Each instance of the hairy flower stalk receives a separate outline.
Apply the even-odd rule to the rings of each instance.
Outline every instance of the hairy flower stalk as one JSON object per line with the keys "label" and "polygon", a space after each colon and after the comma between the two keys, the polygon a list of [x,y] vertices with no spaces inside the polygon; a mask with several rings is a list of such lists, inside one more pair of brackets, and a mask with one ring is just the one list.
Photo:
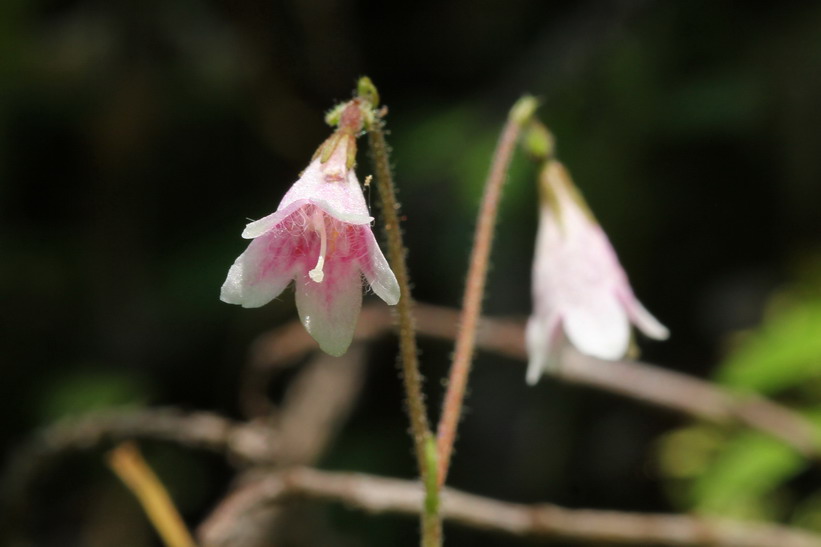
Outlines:
{"label": "hairy flower stalk", "polygon": [[422,377],[419,367],[415,327],[413,317],[409,275],[405,258],[406,254],[399,218],[399,209],[390,165],[389,150],[384,134],[383,119],[373,111],[378,105],[379,98],[378,92],[369,78],[363,76],[358,83],[358,97],[375,113],[366,126],[387,236],[390,263],[395,270],[401,291],[401,298],[397,307],[399,327],[400,359],[414,446],[420,477],[426,489],[425,503],[421,516],[422,547],[439,547],[442,542],[441,517],[439,511],[439,490],[436,478],[437,456],[436,447],[428,421],[426,407],[422,390]]}
{"label": "hairy flower stalk", "polygon": [[242,236],[253,241],[231,266],[219,296],[224,302],[250,307],[262,306],[278,296],[294,280],[297,308],[302,323],[324,351],[332,355],[342,355],[350,345],[361,306],[363,275],[374,292],[391,306],[399,302],[400,292],[396,279],[377,244],[370,227],[372,220],[354,169],[356,150],[356,134],[362,130],[363,120],[360,103],[351,100],[340,110],[337,131],[320,146],[310,164],[285,195],[274,213],[247,225]]}
{"label": "hairy flower stalk", "polygon": [[507,177],[508,168],[521,130],[526,127],[538,105],[536,99],[530,96],[524,96],[515,103],[510,112],[496,148],[486,183],[478,218],[471,255],[459,324],[460,326],[443,405],[442,415],[437,428],[438,462],[438,483],[444,484],[449,467],[475,347],[475,336],[481,311],[489,260],[501,191]]}
{"label": "hairy flower stalk", "polygon": [[[668,330],[645,309],[635,296],[625,273],[609,240],[587,205],[564,166],[552,157],[552,146],[543,147],[545,157],[539,178],[540,200],[540,217],[532,275],[534,310],[527,324],[526,337],[529,360],[527,378],[528,384],[535,384],[543,373],[557,366],[562,345],[568,341],[581,352],[601,359],[618,360],[627,353],[630,341],[630,323],[634,323],[646,336],[660,340],[668,337]],[[550,136],[543,128],[537,128],[537,135]]]}

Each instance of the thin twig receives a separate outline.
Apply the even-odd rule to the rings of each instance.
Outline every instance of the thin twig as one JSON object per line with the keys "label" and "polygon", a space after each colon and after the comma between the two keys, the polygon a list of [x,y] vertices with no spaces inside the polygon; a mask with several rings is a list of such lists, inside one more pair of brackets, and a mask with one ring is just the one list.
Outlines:
{"label": "thin twig", "polygon": [[221,453],[227,453],[231,459],[243,464],[263,464],[275,461],[279,453],[279,436],[268,427],[254,423],[236,422],[215,414],[203,411],[187,412],[169,408],[145,408],[91,413],[83,416],[65,419],[40,431],[30,442],[18,449],[17,454],[12,460],[24,460],[31,463],[51,459],[69,451],[90,449],[109,443],[115,443],[127,440],[150,439],[168,441],[195,448]]}
{"label": "thin twig", "polygon": [[[312,465],[321,457],[350,413],[360,393],[363,382],[363,371],[366,362],[364,344],[354,343],[343,356],[333,357],[318,351],[289,384],[282,405],[273,412],[273,405],[267,401],[266,388],[267,382],[252,374],[247,374],[243,396],[265,401],[278,435],[280,450],[277,464]],[[242,522],[233,521],[232,507],[244,497],[245,490],[256,482],[261,470],[252,468],[235,479],[233,490],[220,500],[198,527],[197,536],[201,544],[207,547],[260,547],[279,543],[294,525],[293,511],[286,507],[267,505],[258,507],[252,512],[244,514]],[[289,364],[286,358],[273,372]],[[283,337],[283,342],[291,340],[291,333]],[[307,334],[304,328],[300,328],[298,333]],[[282,350],[284,344],[277,344],[277,349]],[[290,355],[286,349],[280,356]]]}
{"label": "thin twig", "polygon": [[474,352],[476,331],[481,312],[489,260],[501,191],[506,179],[509,166],[519,134],[524,124],[531,118],[537,102],[531,97],[525,97],[518,101],[511,111],[498,142],[486,183],[477,223],[467,276],[457,339],[441,415],[437,430],[438,462],[438,483],[444,484],[449,467]]}
{"label": "thin twig", "polygon": [[[707,381],[647,363],[628,361],[604,361],[578,353],[570,347],[563,352],[562,365],[554,374],[563,381],[606,391],[719,424],[738,423],[765,433],[787,444],[806,457],[821,459],[821,443],[812,424],[805,418],[789,408],[761,397],[735,394]],[[524,338],[524,324],[520,321],[485,317],[479,321],[476,334],[476,348],[521,361],[527,360]],[[456,337],[459,312],[451,308],[418,303],[415,308],[419,335],[451,340]],[[388,313],[380,307],[364,307],[355,337],[362,341],[381,336],[392,329]],[[257,368],[266,368],[279,355],[272,349],[280,347],[279,335],[275,330],[259,341],[253,364]],[[292,336],[287,338],[291,354],[305,354],[313,349],[310,338],[304,334],[304,341]]]}
{"label": "thin twig", "polygon": [[[576,540],[638,543],[637,534],[651,542],[672,545],[736,545],[793,547],[821,544],[816,537],[776,526],[722,521],[706,521],[685,516],[639,515],[601,511],[569,511],[549,506],[528,507],[479,498],[445,489],[442,502],[443,516],[466,525],[513,534],[561,537]],[[139,410],[113,415],[96,415],[59,424],[48,428],[12,460],[25,463],[7,467],[6,478],[22,479],[44,461],[65,451],[93,448],[115,440],[132,437],[161,439],[233,455],[249,463],[264,464],[276,458],[279,436],[257,425],[236,423],[207,413],[184,414],[167,410]],[[602,389],[720,423],[741,422],[789,442],[796,449],[804,448],[818,456],[813,430],[803,417],[766,400],[740,400],[706,382],[640,363],[599,361],[570,352],[566,354],[560,376],[565,380]],[[307,480],[296,471],[295,478],[297,486],[280,494],[283,477],[256,479],[247,483],[231,502],[223,504],[222,532],[231,527],[234,517],[262,510],[259,501],[273,501],[286,494],[340,500],[364,509],[380,512],[391,511],[417,514],[421,508],[422,493],[419,483],[391,481],[387,479],[359,480],[358,475],[313,473]],[[516,359],[525,360],[522,325],[515,321],[482,319],[477,330],[477,346]],[[422,333],[448,339],[453,339],[458,311],[444,308],[416,305]],[[358,330],[367,339],[387,330],[389,316],[383,309],[365,308],[362,316],[376,324]],[[5,489],[3,495],[19,502],[20,497]],[[356,488],[344,486],[351,477]],[[305,353],[314,346],[305,341]],[[385,491],[394,492],[380,501]]]}
{"label": "thin twig", "polygon": [[288,532],[286,528],[294,522],[284,504],[264,503],[255,503],[260,499],[258,487],[263,477],[258,468],[247,471],[234,480],[233,488],[200,523],[195,531],[196,538],[202,547],[267,547],[278,544],[277,540]]}
{"label": "thin twig", "polygon": [[336,357],[321,353],[289,384],[276,425],[281,448],[277,464],[311,464],[319,458],[348,417],[361,390],[365,360],[365,349],[362,344],[353,344],[343,356]]}
{"label": "thin twig", "polygon": [[561,364],[555,373],[557,377],[565,381],[605,390],[720,424],[739,423],[767,434],[787,444],[805,457],[818,458],[821,454],[819,440],[814,427],[808,420],[793,410],[758,396],[751,395],[739,396],[708,382],[686,375],[644,363],[628,361],[605,361],[584,355],[571,348],[566,348],[562,355]]}
{"label": "thin twig", "polygon": [[[402,367],[402,376],[405,389],[414,447],[419,471],[423,484],[432,484],[425,479],[429,476],[427,444],[432,437],[422,390],[422,377],[419,369],[418,356],[409,274],[406,262],[406,248],[403,242],[395,189],[382,117],[378,117],[367,127],[371,155],[374,166],[376,183],[379,192],[388,245],[388,258],[400,288],[400,299],[396,307],[399,320],[400,355]],[[422,511],[422,529],[423,545],[430,547],[441,545],[441,522],[437,515],[427,511]],[[434,509],[439,505],[431,499],[437,497],[437,490],[427,490],[428,502],[425,506]],[[360,94],[364,83],[372,92],[372,96],[376,96],[376,91],[369,79],[363,78],[360,82]]]}
{"label": "thin twig", "polygon": [[[26,515],[26,505],[33,482],[51,462],[70,452],[93,449],[128,439],[160,440],[227,455],[229,460],[242,466],[278,463],[310,465],[322,454],[349,413],[362,386],[363,346],[355,343],[343,357],[334,358],[320,352],[299,373],[291,383],[275,420],[276,428],[272,430],[268,422],[254,421],[249,423],[235,422],[208,412],[188,413],[173,409],[133,409],[95,413],[62,421],[44,429],[13,453],[0,480],[0,530],[6,522],[22,529],[25,525],[18,516]],[[301,340],[294,347],[296,357],[304,355]],[[298,333],[306,334],[301,325]]]}
{"label": "thin twig", "polygon": [[73,451],[88,450],[129,440],[149,439],[167,441],[194,448],[216,452],[228,457],[229,461],[243,465],[269,463],[277,459],[280,451],[279,436],[268,427],[260,424],[235,422],[211,413],[203,412],[186,413],[176,410],[162,409],[134,409],[94,413],[81,417],[67,419],[45,428],[11,454],[0,478],[0,531],[5,527],[23,528],[34,480],[59,458]]}
{"label": "thin twig", "polygon": [[[494,500],[443,487],[441,513],[443,517],[461,525],[515,536],[615,545],[642,545],[736,547],[821,547],[821,536],[783,526],[752,522],[701,518],[683,515],[643,514],[598,510],[574,510],[548,504],[526,505]],[[414,515],[419,513],[423,495],[418,482],[391,479],[353,473],[335,473],[306,468],[294,468],[262,477],[244,491],[242,497],[235,500],[223,522],[244,523],[244,514],[264,504],[281,502],[291,498],[308,498],[338,502],[372,513],[396,513]]]}
{"label": "thin twig", "polygon": [[195,543],[163,484],[144,459],[133,442],[124,442],[109,452],[106,459],[109,466],[133,493],[140,503],[149,519],[167,547],[195,547]]}

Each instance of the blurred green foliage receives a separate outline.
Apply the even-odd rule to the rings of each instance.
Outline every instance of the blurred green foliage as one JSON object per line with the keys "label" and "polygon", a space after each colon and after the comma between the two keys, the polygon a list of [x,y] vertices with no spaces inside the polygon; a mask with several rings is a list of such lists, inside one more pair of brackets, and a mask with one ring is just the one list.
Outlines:
{"label": "blurred green foliage", "polygon": [[781,486],[807,465],[803,458],[789,447],[763,434],[747,431],[725,431],[713,425],[694,425],[665,434],[660,446],[660,468],[670,481],[669,487],[671,496],[681,508],[726,517],[772,520],[783,518],[786,510],[785,503],[790,500],[782,495]]}
{"label": "blurred green foliage", "polygon": [[105,372],[95,369],[80,371],[71,368],[67,373],[50,378],[41,391],[39,405],[39,424],[47,425],[65,417],[69,417],[110,408],[119,408],[138,407],[148,402],[147,390],[143,379],[137,378],[132,374],[119,370]]}
{"label": "blurred green foliage", "polygon": [[[711,424],[694,424],[665,434],[660,442],[658,456],[660,469],[668,481],[668,491],[681,508],[722,516],[787,521],[821,531],[821,489],[795,483],[794,479],[815,465],[790,447],[771,437],[740,427],[724,427]],[[739,396],[756,395],[780,398],[800,412],[818,427],[818,439],[821,446],[821,408],[818,398],[821,372],[821,275],[793,283],[791,290],[778,292],[771,299],[767,314],[759,327],[736,335],[729,353],[715,372],[716,381]]]}
{"label": "blurred green foliage", "polygon": [[776,307],[759,330],[745,335],[739,345],[717,370],[716,379],[721,383],[731,387],[767,395],[778,393],[791,388],[799,388],[808,384],[817,384],[821,378],[821,298],[804,298],[785,302],[778,302]]}

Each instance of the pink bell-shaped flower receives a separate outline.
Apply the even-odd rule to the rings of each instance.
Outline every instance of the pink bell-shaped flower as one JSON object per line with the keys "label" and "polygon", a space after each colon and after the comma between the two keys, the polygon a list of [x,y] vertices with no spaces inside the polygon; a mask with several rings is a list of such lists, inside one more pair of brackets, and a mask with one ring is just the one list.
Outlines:
{"label": "pink bell-shaped flower", "polygon": [[390,305],[396,305],[400,296],[400,290],[395,277],[379,247],[370,228],[371,217],[353,167],[356,143],[352,132],[337,131],[319,150],[313,160],[285,195],[274,213],[247,225],[242,236],[253,240],[231,267],[221,290],[220,300],[248,308],[262,306],[278,296],[294,279],[298,313],[304,326],[324,351],[332,355],[342,355],[351,343],[362,300],[362,274],[375,293]]}
{"label": "pink bell-shaped flower", "polygon": [[561,347],[567,339],[580,352],[602,359],[615,360],[623,358],[629,348],[631,322],[650,338],[666,339],[669,331],[645,309],[635,296],[624,271],[611,244],[561,163],[552,160],[545,163],[540,178],[541,203],[539,224],[533,268],[533,288],[534,310],[527,324],[526,337],[529,360],[527,382],[532,385],[536,383],[544,371],[556,366]]}

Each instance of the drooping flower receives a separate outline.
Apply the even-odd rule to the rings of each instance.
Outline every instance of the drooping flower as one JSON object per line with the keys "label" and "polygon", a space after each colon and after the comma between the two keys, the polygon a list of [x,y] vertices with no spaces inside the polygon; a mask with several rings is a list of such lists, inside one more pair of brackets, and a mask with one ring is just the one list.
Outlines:
{"label": "drooping flower", "polygon": [[314,159],[285,195],[274,213],[247,225],[242,236],[253,240],[231,267],[221,290],[220,300],[248,308],[262,306],[278,296],[294,279],[297,309],[303,325],[324,351],[332,355],[342,355],[350,344],[362,302],[362,274],[375,293],[391,306],[399,302],[400,288],[370,229],[371,217],[353,167],[356,146],[353,132],[339,130],[319,149]]}
{"label": "drooping flower", "polygon": [[541,202],[539,226],[532,274],[534,310],[527,324],[526,337],[529,360],[527,380],[531,385],[536,383],[544,371],[556,366],[562,345],[568,341],[581,352],[601,359],[616,360],[625,356],[630,344],[630,323],[634,323],[647,337],[665,340],[670,332],[645,309],[635,296],[624,271],[611,244],[562,164],[554,160],[547,160],[540,175]]}

